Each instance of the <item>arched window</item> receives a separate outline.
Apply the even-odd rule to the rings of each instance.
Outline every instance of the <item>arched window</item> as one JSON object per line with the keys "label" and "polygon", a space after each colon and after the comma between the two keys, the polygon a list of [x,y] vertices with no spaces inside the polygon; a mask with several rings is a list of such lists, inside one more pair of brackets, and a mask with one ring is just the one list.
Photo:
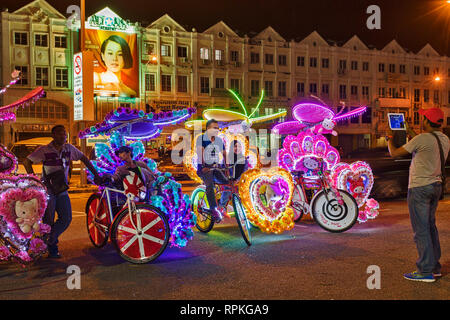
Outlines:
{"label": "arched window", "polygon": [[16,114],[18,118],[25,118],[48,119],[64,119],[68,120],[69,116],[68,107],[64,104],[58,101],[49,99],[40,99],[29,106],[21,107],[17,109]]}

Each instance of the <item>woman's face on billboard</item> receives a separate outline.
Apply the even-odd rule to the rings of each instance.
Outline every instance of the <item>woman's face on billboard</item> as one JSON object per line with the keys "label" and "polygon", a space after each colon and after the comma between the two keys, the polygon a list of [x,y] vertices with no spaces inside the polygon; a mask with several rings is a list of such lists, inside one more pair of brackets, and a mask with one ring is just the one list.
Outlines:
{"label": "woman's face on billboard", "polygon": [[108,42],[105,48],[105,52],[103,53],[102,54],[102,58],[105,64],[107,69],[115,73],[121,71],[121,70],[124,66],[124,60],[122,54],[122,50],[120,44],[117,43],[113,41],[108,41]]}

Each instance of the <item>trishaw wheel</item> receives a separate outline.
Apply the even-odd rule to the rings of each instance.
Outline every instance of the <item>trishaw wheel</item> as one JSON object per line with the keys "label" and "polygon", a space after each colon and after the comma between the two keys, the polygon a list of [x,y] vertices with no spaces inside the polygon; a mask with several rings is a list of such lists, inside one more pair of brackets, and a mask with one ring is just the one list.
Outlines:
{"label": "trishaw wheel", "polygon": [[235,215],[238,225],[240,231],[244,240],[249,247],[251,244],[251,237],[250,224],[245,212],[245,210],[241,202],[241,200],[238,196],[234,195],[233,196],[233,206],[235,211]]}
{"label": "trishaw wheel", "polygon": [[339,204],[336,194],[330,190],[326,191],[322,190],[317,193],[311,202],[311,212],[319,226],[330,232],[336,233],[343,232],[351,228],[356,222],[359,213],[358,206],[355,199],[347,192],[343,190],[337,190],[342,198],[343,203]]}
{"label": "trishaw wheel", "polygon": [[304,196],[303,192],[299,186],[297,186],[299,185],[295,186],[291,203],[291,205],[293,209],[294,215],[294,222],[299,222],[302,218],[305,213],[307,213],[306,200]]}
{"label": "trishaw wheel", "polygon": [[214,222],[210,214],[202,212],[202,208],[210,209],[206,195],[206,192],[204,188],[199,187],[194,190],[192,197],[192,209],[195,215],[196,219],[196,227],[200,232],[207,233],[212,230],[213,226],[214,226]]}
{"label": "trishaw wheel", "polygon": [[105,199],[102,199],[100,193],[96,193],[91,195],[87,202],[85,211],[86,213],[86,224],[88,233],[90,240],[94,246],[98,248],[103,247],[107,243],[109,234],[110,223],[110,216],[108,211],[108,207]]}
{"label": "trishaw wheel", "polygon": [[111,230],[111,240],[120,256],[124,259],[135,264],[144,264],[152,261],[159,257],[161,253],[166,249],[170,236],[170,230],[169,225],[165,216],[160,210],[150,205],[143,204],[141,205],[136,205],[136,211],[130,214],[128,209],[123,210],[114,220]]}

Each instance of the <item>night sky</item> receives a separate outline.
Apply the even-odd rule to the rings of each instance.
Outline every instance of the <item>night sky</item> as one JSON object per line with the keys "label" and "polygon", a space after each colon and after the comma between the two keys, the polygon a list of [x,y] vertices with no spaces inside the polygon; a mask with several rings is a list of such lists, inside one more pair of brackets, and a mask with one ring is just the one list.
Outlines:
{"label": "night sky", "polygon": [[[108,6],[122,18],[140,22],[145,26],[167,13],[189,31],[195,27],[199,33],[222,20],[240,35],[252,36],[270,25],[287,40],[295,39],[300,40],[315,30],[319,32],[325,40],[333,40],[342,45],[355,34],[367,45],[373,45],[380,49],[393,39],[397,40],[401,46],[416,53],[428,42],[441,54],[450,56],[450,5],[444,0],[315,0],[309,1],[299,0],[295,1],[273,0],[164,0],[158,1],[140,0],[116,1],[118,0],[100,1],[86,0],[86,17]],[[366,21],[369,16],[366,12],[367,7],[374,4],[381,7],[381,30],[367,30]],[[70,4],[80,4],[75,0],[48,0],[50,4],[67,16],[66,9]],[[30,2],[21,0],[2,0],[1,7],[7,7],[11,12]]]}

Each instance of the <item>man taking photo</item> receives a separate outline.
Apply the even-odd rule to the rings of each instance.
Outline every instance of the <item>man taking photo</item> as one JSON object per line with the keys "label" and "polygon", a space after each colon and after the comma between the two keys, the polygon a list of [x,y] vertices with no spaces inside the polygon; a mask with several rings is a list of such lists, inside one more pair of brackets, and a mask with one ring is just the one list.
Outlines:
{"label": "man taking photo", "polygon": [[416,245],[419,257],[416,263],[418,270],[411,273],[404,274],[404,278],[412,281],[434,282],[436,278],[441,276],[441,266],[439,262],[441,252],[438,231],[436,225],[435,214],[442,191],[443,193],[442,178],[445,174],[440,168],[444,168],[450,147],[449,138],[440,131],[444,116],[443,111],[437,107],[425,110],[421,109],[418,113],[424,116],[423,126],[425,132],[418,135],[406,125],[407,133],[411,135],[412,139],[402,147],[396,148],[393,142],[392,130],[387,137],[388,147],[391,156],[395,158],[412,154],[412,161],[410,167],[407,202]]}

